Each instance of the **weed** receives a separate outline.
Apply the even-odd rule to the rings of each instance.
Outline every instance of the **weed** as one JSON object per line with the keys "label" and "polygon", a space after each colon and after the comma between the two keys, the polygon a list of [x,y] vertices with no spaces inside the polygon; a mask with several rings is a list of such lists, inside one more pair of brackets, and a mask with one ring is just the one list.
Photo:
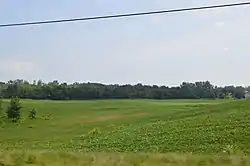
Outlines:
{"label": "weed", "polygon": [[26,164],[35,164],[36,162],[36,156],[34,155],[29,155],[27,159]]}
{"label": "weed", "polygon": [[29,111],[29,116],[28,114],[29,119],[35,119],[36,117],[37,112],[35,108],[33,108],[33,109]]}
{"label": "weed", "polygon": [[52,118],[52,113],[48,113],[42,117],[44,118],[42,119],[47,120],[51,120]]}
{"label": "weed", "polygon": [[96,136],[100,134],[101,133],[99,129],[95,128],[90,131],[88,133],[89,136]]}

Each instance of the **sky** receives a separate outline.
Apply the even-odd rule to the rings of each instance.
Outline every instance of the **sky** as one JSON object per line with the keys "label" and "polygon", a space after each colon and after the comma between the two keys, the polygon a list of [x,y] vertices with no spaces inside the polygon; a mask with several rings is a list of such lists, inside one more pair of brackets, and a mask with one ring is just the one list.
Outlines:
{"label": "sky", "polygon": [[[250,43],[250,6],[189,12],[184,12],[125,18],[68,23],[17,27],[0,28],[0,81],[7,81],[13,79],[24,79],[30,81],[40,79],[46,82],[56,80],[63,82],[96,82],[108,84],[134,84],[138,83],[174,86],[184,81],[189,82],[210,80],[213,84],[221,86],[228,85],[250,85],[249,73],[250,69],[250,53],[249,49]],[[72,18],[128,13],[191,7],[207,5],[215,5],[227,3],[236,3],[240,0],[177,0],[173,1],[159,0],[128,0],[124,1],[110,0],[71,0],[52,1],[48,0],[39,1],[29,0],[22,1],[12,0],[0,0],[0,24]]]}

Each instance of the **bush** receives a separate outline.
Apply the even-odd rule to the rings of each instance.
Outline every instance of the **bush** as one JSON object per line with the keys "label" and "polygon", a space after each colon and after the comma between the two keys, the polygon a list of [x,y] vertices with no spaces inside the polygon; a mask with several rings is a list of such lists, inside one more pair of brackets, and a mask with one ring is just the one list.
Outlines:
{"label": "bush", "polygon": [[21,117],[21,111],[22,107],[20,101],[20,99],[18,98],[11,98],[10,103],[7,109],[6,113],[7,117],[13,121],[13,122],[17,122]]}
{"label": "bush", "polygon": [[29,112],[28,118],[29,117],[31,119],[35,119],[36,117],[37,112],[35,108],[34,108],[30,111]]}

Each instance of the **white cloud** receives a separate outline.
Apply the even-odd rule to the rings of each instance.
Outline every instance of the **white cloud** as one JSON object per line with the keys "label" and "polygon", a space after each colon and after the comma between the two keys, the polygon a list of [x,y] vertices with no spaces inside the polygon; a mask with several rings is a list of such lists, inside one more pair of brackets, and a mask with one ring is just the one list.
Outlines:
{"label": "white cloud", "polygon": [[163,22],[162,17],[163,16],[156,15],[154,16],[149,17],[151,18],[151,20],[152,24],[157,25],[159,25]]}
{"label": "white cloud", "polygon": [[0,70],[2,78],[1,79],[7,78],[11,78],[9,76],[14,79],[19,78],[29,78],[30,76],[33,77],[38,74],[39,74],[39,70],[37,65],[35,63],[28,60],[14,58],[12,59],[2,59],[0,62]]}
{"label": "white cloud", "polygon": [[[217,19],[211,19],[211,22],[203,26],[197,27],[194,31],[190,31],[190,33],[173,38],[163,38],[157,42],[154,43],[150,42],[139,48],[133,48],[133,53],[130,55],[137,56],[136,62],[144,64],[143,73],[147,73],[144,78],[141,77],[144,82],[149,82],[156,79],[160,80],[162,76],[171,78],[166,82],[174,84],[174,82],[202,80],[208,79],[219,85],[226,84],[246,85],[250,84],[250,79],[248,79],[244,76],[250,69],[247,64],[250,59],[248,54],[249,50],[248,41],[250,37],[250,20],[245,18],[237,18],[231,19],[229,22],[219,21],[217,23]],[[226,15],[220,20],[228,19]],[[165,77],[162,82],[167,79]]]}
{"label": "white cloud", "polygon": [[[147,18],[151,21],[152,27],[149,25],[137,33],[144,35],[132,36],[126,41],[119,39],[116,43],[112,42],[112,47],[109,45],[103,50],[102,57],[90,58],[84,66],[78,65],[75,73],[82,71],[81,76],[93,81],[96,80],[102,82],[121,83],[142,82],[148,84],[177,84],[183,81],[211,80],[216,84],[250,84],[250,80],[246,80],[245,75],[237,74],[246,71],[245,66],[248,50],[248,40],[250,37],[249,27],[250,29],[250,20],[243,16],[250,12],[240,9],[229,9],[204,11],[189,13],[182,13],[174,15],[158,16]],[[73,78],[72,73],[73,69],[65,68],[64,73],[61,73],[61,78],[72,76],[72,80],[79,78],[79,73]],[[136,31],[131,27],[140,27],[142,23],[138,21],[137,23],[129,24],[131,28],[128,34]],[[79,60],[75,61],[72,60],[72,64],[82,63]],[[96,54],[92,50],[90,54]],[[213,4],[218,4],[222,2],[217,2]],[[124,33],[124,31],[119,31],[119,33]],[[57,72],[62,72],[63,69]],[[66,73],[71,73],[66,76]],[[198,2],[197,4],[193,6],[198,6]],[[99,66],[95,68],[92,66]],[[243,61],[240,59],[246,59]]]}
{"label": "white cloud", "polygon": [[[246,8],[240,7],[190,12],[185,12],[172,14],[138,17],[135,19],[126,19],[105,21],[105,25],[97,22],[89,22],[85,24],[67,24],[55,26],[50,26],[31,29],[22,33],[18,30],[18,34],[25,34],[18,38],[15,34],[9,42],[4,41],[1,45],[2,51],[9,47],[8,51],[3,52],[2,55],[14,57],[12,59],[4,60],[0,59],[0,72],[1,78],[27,78],[32,79],[41,78],[48,81],[55,79],[70,81],[92,81],[114,83],[132,83],[140,82],[148,84],[178,84],[182,81],[203,80],[209,79],[218,84],[224,83],[229,84],[250,83],[244,75],[250,68],[247,64],[250,59],[247,54],[249,51],[250,21],[247,16],[250,15],[250,6]],[[189,7],[207,5],[212,5],[237,2],[237,0],[189,0],[184,3],[180,0],[169,2],[165,0],[158,0],[159,4],[158,9],[168,9],[183,7]],[[27,59],[13,59],[20,54],[38,58],[35,62]],[[10,39],[9,34],[5,39]],[[100,28],[102,24],[106,28]]]}
{"label": "white cloud", "polygon": [[224,49],[223,47],[223,51],[229,51],[229,48],[225,47]]}
{"label": "white cloud", "polygon": [[[250,24],[250,20],[246,19],[239,19],[230,22],[226,24],[226,23],[221,21],[209,26],[200,26],[197,30],[185,35],[173,38],[162,40],[154,44],[150,43],[150,45],[144,47],[141,51],[144,52],[139,55],[144,55],[146,54],[151,55],[152,58],[155,58],[155,54],[161,56],[162,58],[170,56],[195,56],[193,55],[202,56],[219,56],[220,50],[228,50],[231,48],[235,50],[239,50],[248,43],[248,40],[250,36],[250,30],[249,32]],[[243,47],[246,49],[248,47]]]}
{"label": "white cloud", "polygon": [[215,27],[220,28],[224,27],[225,26],[225,22],[219,21],[221,22],[216,22],[215,25]]}

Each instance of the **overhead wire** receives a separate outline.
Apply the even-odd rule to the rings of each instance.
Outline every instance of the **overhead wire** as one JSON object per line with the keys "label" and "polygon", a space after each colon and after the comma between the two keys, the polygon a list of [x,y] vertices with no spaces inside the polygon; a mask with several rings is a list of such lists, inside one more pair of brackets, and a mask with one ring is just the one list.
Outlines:
{"label": "overhead wire", "polygon": [[30,22],[12,23],[4,24],[0,24],[0,28],[9,27],[25,26],[36,25],[47,24],[64,23],[69,22],[88,21],[93,20],[108,19],[115,18],[130,17],[147,15],[151,15],[168,13],[172,13],[189,11],[193,11],[210,9],[223,8],[233,7],[250,5],[250,2],[244,2],[240,3],[236,3],[226,4],[207,6],[195,7],[187,8],[183,8],[167,10],[163,10],[144,12],[132,13],[122,14],[112,15],[98,16],[90,17],[76,18],[66,19],[52,20],[40,21]]}

